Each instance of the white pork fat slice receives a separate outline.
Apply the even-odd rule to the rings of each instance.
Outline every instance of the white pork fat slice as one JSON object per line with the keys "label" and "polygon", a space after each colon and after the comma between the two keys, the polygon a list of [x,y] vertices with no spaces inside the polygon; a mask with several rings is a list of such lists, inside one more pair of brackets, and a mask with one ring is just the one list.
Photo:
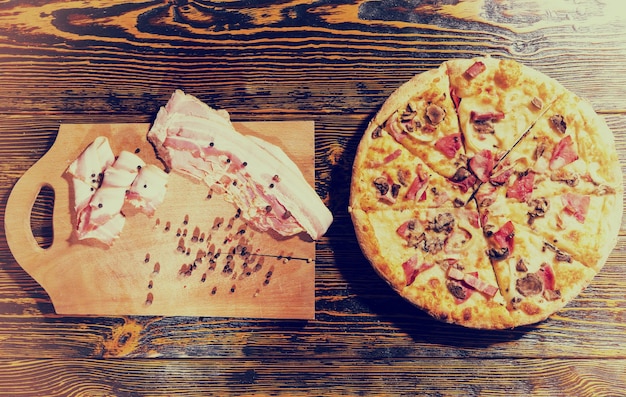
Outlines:
{"label": "white pork fat slice", "polygon": [[78,223],[77,232],[79,240],[90,238],[98,238],[94,236],[106,236],[101,241],[111,244],[113,240],[108,236],[118,237],[125,222],[120,219],[121,211],[125,201],[126,193],[137,176],[140,169],[145,166],[145,162],[138,156],[127,151],[122,151],[112,165],[105,169],[101,185],[95,192],[91,199],[88,207],[81,216]]}
{"label": "white pork fat slice", "polygon": [[153,164],[148,164],[140,169],[138,174],[127,193],[126,197],[133,206],[140,209],[148,215],[152,216],[160,204],[164,201],[168,177],[168,174]]}
{"label": "white pork fat slice", "polygon": [[100,136],[95,139],[68,167],[67,173],[71,175],[74,193],[74,212],[76,221],[78,221],[102,181],[104,170],[110,166],[115,161],[115,157],[109,143],[106,137]]}
{"label": "white pork fat slice", "polygon": [[213,109],[195,97],[178,90],[173,93],[167,104],[160,109],[147,137],[156,149],[160,157],[170,169],[185,173],[205,181],[209,187],[214,187],[225,193],[226,200],[233,202],[242,212],[242,217],[261,230],[272,229],[285,236],[292,235],[305,231],[315,240],[326,232],[332,221],[332,215],[312,187],[308,184],[295,163],[278,147],[260,139],[246,136],[235,130],[226,111]]}
{"label": "white pork fat slice", "polygon": [[67,169],[67,173],[72,176],[74,191],[74,206],[76,221],[75,234],[79,240],[96,239],[108,245],[112,245],[115,239],[118,238],[125,224],[126,218],[122,212],[125,203],[128,202],[148,215],[152,215],[156,209],[163,201],[166,191],[167,174],[154,165],[148,165],[137,155],[123,150],[116,158],[113,153],[106,137],[100,136],[95,139]]}

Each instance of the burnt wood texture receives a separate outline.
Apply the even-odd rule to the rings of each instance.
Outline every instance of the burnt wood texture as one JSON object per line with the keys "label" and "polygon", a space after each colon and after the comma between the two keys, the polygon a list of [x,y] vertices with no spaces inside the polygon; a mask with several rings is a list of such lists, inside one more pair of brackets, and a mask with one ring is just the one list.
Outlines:
{"label": "burnt wood texture", "polygon": [[[621,1],[440,0],[240,1],[145,0],[39,1],[0,1],[0,218],[2,225],[7,198],[14,184],[53,144],[61,123],[149,123],[174,90],[181,89],[216,107],[227,109],[234,121],[314,120],[316,189],[336,218],[316,249],[315,320],[289,321],[201,317],[57,316],[46,292],[18,265],[8,248],[4,227],[0,228],[0,395],[14,396],[371,395],[468,396],[626,396],[626,235],[622,226],[617,246],[603,270],[579,297],[549,319],[537,325],[496,332],[471,330],[439,323],[400,299],[374,272],[360,252],[347,211],[351,164],[363,129],[388,95],[404,81],[451,58],[489,54],[519,61],[559,80],[569,89],[591,101],[613,130],[620,159],[626,161],[626,12]],[[51,211],[55,193],[43,188],[30,215],[34,236],[43,247],[52,245]]]}

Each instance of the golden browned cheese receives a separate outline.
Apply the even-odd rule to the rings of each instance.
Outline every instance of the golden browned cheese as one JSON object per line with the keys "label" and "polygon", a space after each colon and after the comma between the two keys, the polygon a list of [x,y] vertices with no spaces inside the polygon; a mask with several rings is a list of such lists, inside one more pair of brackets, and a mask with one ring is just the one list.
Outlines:
{"label": "golden browned cheese", "polygon": [[[590,106],[549,77],[514,61],[488,57],[448,61],[438,68],[416,76],[392,93],[369,125],[361,140],[353,166],[349,209],[361,249],[375,270],[397,293],[438,320],[475,328],[503,329],[542,321],[574,299],[602,267],[615,244],[621,218],[623,186],[612,133]],[[460,135],[458,141],[449,136],[454,132]],[[555,128],[557,117],[561,127]]]}

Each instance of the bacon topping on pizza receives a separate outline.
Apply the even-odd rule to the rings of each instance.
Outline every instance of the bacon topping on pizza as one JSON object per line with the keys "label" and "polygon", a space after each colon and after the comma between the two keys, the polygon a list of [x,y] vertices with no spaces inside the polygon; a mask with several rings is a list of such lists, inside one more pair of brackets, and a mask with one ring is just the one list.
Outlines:
{"label": "bacon topping on pizza", "polygon": [[492,174],[492,175],[489,180],[490,183],[495,186],[500,186],[506,184],[510,177],[514,174],[515,170],[513,167],[510,167],[505,169],[501,171],[498,171],[497,174]]}
{"label": "bacon topping on pizza", "polygon": [[532,171],[526,171],[528,172],[521,173],[518,177],[508,189],[506,193],[506,197],[516,199],[520,202],[525,202],[531,197],[533,190],[535,175]]}
{"label": "bacon topping on pizza", "polygon": [[523,277],[516,280],[516,290],[524,297],[532,296],[541,294],[548,301],[559,299],[561,296],[560,291],[555,289],[556,283],[556,278],[552,268],[549,264],[544,263],[537,272],[527,274]]}
{"label": "bacon topping on pizza", "polygon": [[[442,320],[482,328],[505,328],[541,320],[572,298],[572,294],[591,272],[600,266],[588,251],[606,249],[607,244],[589,244],[578,251],[576,243],[591,239],[584,233],[597,230],[597,217],[606,212],[616,199],[609,202],[602,196],[620,194],[623,188],[608,177],[602,168],[614,166],[614,152],[602,150],[600,142],[613,149],[609,131],[604,131],[579,103],[579,97],[567,95],[558,84],[514,63],[487,58],[449,61],[437,71],[416,78],[390,98],[375,120],[382,120],[389,146],[375,146],[370,157],[382,161],[400,189],[401,206],[371,215],[366,207],[355,213],[354,219],[360,223],[363,216],[381,229],[374,235],[359,223],[354,226],[360,236],[378,240],[380,248],[361,243],[378,262],[372,264],[384,275],[391,274],[395,277],[388,280],[400,294]],[[383,173],[376,189],[394,201],[391,177]],[[409,151],[401,159],[387,165],[386,161],[395,158],[398,141]],[[352,194],[363,194],[362,184],[351,194],[351,205],[359,206]],[[427,143],[431,150],[413,150],[412,145]],[[389,210],[402,219],[389,225]],[[391,263],[385,260],[405,250],[405,254]],[[379,238],[395,231],[395,236],[390,240]],[[480,310],[486,310],[492,318],[484,319]],[[437,271],[421,274],[434,266]],[[606,138],[593,136],[607,132]]]}
{"label": "bacon topping on pizza", "polygon": [[422,170],[422,165],[418,164],[416,171],[416,176],[410,186],[405,196],[406,199],[413,200],[417,199],[420,201],[426,200],[426,190],[429,178],[428,174]]}
{"label": "bacon topping on pizza", "polygon": [[411,285],[419,274],[433,267],[434,264],[425,262],[420,265],[418,262],[418,256],[419,255],[415,254],[403,263],[402,266],[405,276],[406,282],[406,286]]}
{"label": "bacon topping on pizza", "polygon": [[570,135],[568,135],[561,139],[557,144],[552,154],[549,164],[549,168],[552,170],[557,170],[568,164],[572,163],[578,159],[578,155],[574,146],[574,144]]}
{"label": "bacon topping on pizza", "polygon": [[465,72],[465,75],[470,78],[474,78],[486,70],[486,66],[483,62],[479,61],[477,61],[471,65]]}
{"label": "bacon topping on pizza", "polygon": [[476,176],[470,172],[466,167],[460,167],[455,173],[450,180],[450,181],[460,189],[462,193],[466,193],[470,189],[476,184],[477,180]]}
{"label": "bacon topping on pizza", "polygon": [[500,229],[494,233],[487,233],[491,235],[495,247],[489,249],[487,253],[492,260],[498,261],[506,258],[514,251],[514,238],[515,232],[513,223],[508,220]]}
{"label": "bacon topping on pizza", "polygon": [[472,272],[466,273],[458,266],[452,265],[448,267],[447,276],[454,281],[448,282],[448,288],[453,295],[457,298],[457,303],[460,303],[468,298],[469,298],[471,292],[470,288],[485,294],[490,297],[493,297],[499,291],[497,287],[482,280],[478,277],[478,272]]}
{"label": "bacon topping on pizza", "polygon": [[481,182],[488,182],[491,174],[495,165],[494,157],[492,152],[488,150],[482,150],[475,155],[469,162],[470,168]]}
{"label": "bacon topping on pizza", "polygon": [[451,159],[455,157],[457,152],[461,147],[461,136],[459,133],[455,133],[444,136],[436,141],[434,145],[436,149],[447,157]]}
{"label": "bacon topping on pizza", "polygon": [[480,113],[475,111],[470,111],[470,121],[476,122],[498,121],[505,118],[505,113],[498,111],[488,112],[484,112]]}
{"label": "bacon topping on pizza", "polygon": [[575,193],[567,192],[560,197],[564,206],[564,211],[572,216],[581,223],[584,223],[588,210],[590,202],[590,197],[587,195],[580,195]]}

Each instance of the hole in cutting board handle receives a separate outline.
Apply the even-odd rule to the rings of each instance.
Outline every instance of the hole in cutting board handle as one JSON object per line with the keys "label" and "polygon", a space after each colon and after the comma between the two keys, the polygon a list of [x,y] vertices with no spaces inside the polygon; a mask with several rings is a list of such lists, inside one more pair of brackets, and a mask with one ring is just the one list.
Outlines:
{"label": "hole in cutting board handle", "polygon": [[31,210],[30,219],[30,225],[33,236],[40,247],[44,249],[50,248],[53,243],[53,212],[55,196],[54,189],[50,186],[44,185],[40,190]]}

